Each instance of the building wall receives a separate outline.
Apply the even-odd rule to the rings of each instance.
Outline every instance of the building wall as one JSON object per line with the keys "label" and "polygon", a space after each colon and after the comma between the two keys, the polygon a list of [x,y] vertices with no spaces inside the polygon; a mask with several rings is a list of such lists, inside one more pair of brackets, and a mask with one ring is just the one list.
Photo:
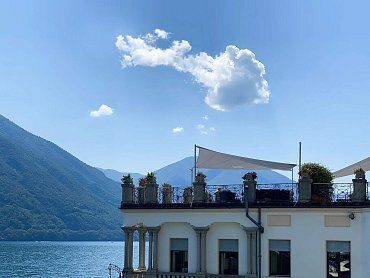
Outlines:
{"label": "building wall", "polygon": [[[370,269],[370,209],[332,208],[289,208],[287,209],[262,209],[262,224],[265,228],[265,232],[262,236],[262,277],[269,277],[269,239],[286,239],[291,241],[291,277],[303,278],[326,277],[326,240],[351,241],[351,278],[369,277]],[[124,225],[131,226],[141,223],[147,226],[162,226],[159,235],[159,271],[169,271],[169,239],[179,237],[189,237],[189,272],[196,272],[196,235],[192,226],[202,227],[209,226],[209,230],[207,234],[207,273],[218,274],[218,239],[239,239],[239,274],[244,275],[247,270],[247,240],[246,233],[241,225],[248,227],[256,227],[245,216],[245,210],[239,209],[221,210],[217,209],[171,210],[124,210]],[[334,227],[328,227],[328,223],[332,226],[337,222],[325,220],[325,216],[336,216],[340,220],[338,226]],[[349,226],[341,227],[352,211],[355,215],[355,219],[346,222]],[[257,219],[257,210],[251,210],[252,217]],[[290,221],[283,221],[285,216],[290,216]],[[270,217],[275,215],[284,216],[274,219]],[[282,226],[278,226],[281,220]]]}
{"label": "building wall", "polygon": [[238,239],[238,243],[239,259],[238,261],[239,273],[244,275],[247,271],[247,239],[246,232],[242,228],[239,223],[214,223],[210,225],[210,228],[207,234],[207,240],[206,244],[207,250],[207,259],[206,264],[207,272],[211,274],[219,274],[219,239]]}
{"label": "building wall", "polygon": [[324,210],[307,209],[305,210],[296,210],[289,213],[291,216],[291,227],[284,226],[280,227],[266,225],[267,221],[267,215],[272,215],[287,214],[287,211],[265,210],[262,216],[262,221],[265,227],[265,232],[262,236],[262,276],[269,276],[269,239],[286,239],[291,241],[291,277],[307,278],[318,277],[326,277],[326,241],[332,240],[335,241],[351,241],[351,277],[369,277],[367,276],[362,276],[362,258],[361,250],[364,248],[361,237],[362,233],[362,213],[355,212],[356,219],[350,221],[350,227],[325,227],[325,215],[343,216],[343,218],[347,218],[350,212],[355,211],[350,209],[332,210]]}
{"label": "building wall", "polygon": [[188,238],[188,270],[190,274],[196,272],[197,247],[196,244],[196,234],[192,227],[189,223],[180,222],[178,223],[162,223],[161,228],[158,239],[159,243],[159,248],[158,252],[159,254],[158,259],[158,263],[159,271],[168,272],[170,271],[170,238]]}

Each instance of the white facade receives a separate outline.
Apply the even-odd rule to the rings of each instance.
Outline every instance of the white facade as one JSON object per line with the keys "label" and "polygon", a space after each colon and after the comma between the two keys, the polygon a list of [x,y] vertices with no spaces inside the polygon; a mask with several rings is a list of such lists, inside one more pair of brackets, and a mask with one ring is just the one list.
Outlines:
{"label": "white facade", "polygon": [[[327,254],[326,249],[327,241],[350,241],[351,263],[351,278],[365,278],[370,276],[370,208],[330,207],[315,208],[311,207],[290,207],[288,208],[261,208],[261,225],[265,228],[261,236],[261,277],[269,277],[269,240],[290,240],[290,255],[291,277],[300,278],[327,277]],[[257,228],[246,216],[246,208],[162,208],[158,209],[148,208],[123,208],[123,227],[160,227],[158,234],[158,272],[170,272],[170,238],[188,238],[188,273],[196,273],[198,256],[197,249],[197,235],[193,227],[208,227],[206,234],[206,273],[211,274],[219,274],[219,239],[238,239],[238,275],[246,275],[250,261],[246,228]],[[248,210],[253,219],[258,219],[257,209],[253,208]],[[353,220],[348,216],[353,213]]]}

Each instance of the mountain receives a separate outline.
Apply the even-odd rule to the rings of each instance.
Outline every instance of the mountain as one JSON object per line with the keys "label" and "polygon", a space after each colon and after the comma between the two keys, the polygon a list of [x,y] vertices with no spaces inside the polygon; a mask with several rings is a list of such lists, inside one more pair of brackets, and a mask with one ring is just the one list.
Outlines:
{"label": "mountain", "polygon": [[0,115],[0,239],[7,240],[122,240],[122,234],[120,227],[122,219],[118,207],[120,200],[120,184],[109,179],[100,171],[82,162],[56,145],[24,130],[7,119]]}
{"label": "mountain", "polygon": [[[121,172],[111,169],[109,169],[95,168],[103,172],[106,177],[112,180],[120,182],[123,175],[128,175],[128,172]],[[139,173],[130,173],[131,177],[133,178],[134,182],[137,182],[139,178],[144,177],[144,175]]]}
{"label": "mountain", "polygon": [[[174,186],[186,186],[191,184],[191,173],[190,169],[194,166],[194,157],[187,157],[177,162],[173,163],[158,170],[154,171],[156,174],[158,184],[162,184],[165,182],[169,183]],[[207,175],[207,184],[217,185],[238,184],[242,183],[242,176],[249,170],[226,170],[204,169],[200,169]],[[257,180],[259,184],[276,183],[289,183],[292,181],[285,176],[272,170],[257,170],[256,172],[258,177]],[[123,173],[115,171],[115,175],[107,176],[116,181],[120,181]],[[108,170],[101,170],[105,173]],[[136,184],[137,179],[134,180]]]}

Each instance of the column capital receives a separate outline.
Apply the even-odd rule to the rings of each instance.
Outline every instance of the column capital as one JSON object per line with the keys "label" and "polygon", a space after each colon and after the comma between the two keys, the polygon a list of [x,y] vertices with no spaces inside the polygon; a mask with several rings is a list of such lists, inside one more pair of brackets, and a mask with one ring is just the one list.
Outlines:
{"label": "column capital", "polygon": [[160,226],[155,226],[153,227],[146,227],[146,230],[149,232],[159,232],[161,228]]}
{"label": "column capital", "polygon": [[241,226],[243,229],[244,230],[248,233],[256,233],[258,231],[258,227],[246,227],[242,225]]}
{"label": "column capital", "polygon": [[139,233],[146,233],[147,229],[145,226],[138,226],[137,229]]}
{"label": "column capital", "polygon": [[121,229],[125,232],[134,232],[137,228],[133,226],[121,226]]}
{"label": "column capital", "polygon": [[202,227],[192,226],[195,232],[198,233],[207,233],[209,229],[209,226]]}

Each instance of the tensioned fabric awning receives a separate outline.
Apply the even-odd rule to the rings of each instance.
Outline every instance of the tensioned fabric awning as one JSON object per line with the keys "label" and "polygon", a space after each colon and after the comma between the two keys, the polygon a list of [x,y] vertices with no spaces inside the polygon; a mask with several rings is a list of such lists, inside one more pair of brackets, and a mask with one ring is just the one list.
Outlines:
{"label": "tensioned fabric awning", "polygon": [[367,158],[362,160],[344,168],[337,171],[332,174],[337,178],[342,177],[355,174],[354,173],[354,170],[361,168],[365,170],[365,171],[369,171],[370,169],[370,157]]}
{"label": "tensioned fabric awning", "polygon": [[276,162],[255,159],[233,155],[222,153],[207,149],[202,147],[196,146],[199,150],[199,154],[196,164],[196,168],[216,169],[233,169],[237,170],[241,169],[250,170],[282,170],[289,171],[296,166],[296,164],[292,164]]}

